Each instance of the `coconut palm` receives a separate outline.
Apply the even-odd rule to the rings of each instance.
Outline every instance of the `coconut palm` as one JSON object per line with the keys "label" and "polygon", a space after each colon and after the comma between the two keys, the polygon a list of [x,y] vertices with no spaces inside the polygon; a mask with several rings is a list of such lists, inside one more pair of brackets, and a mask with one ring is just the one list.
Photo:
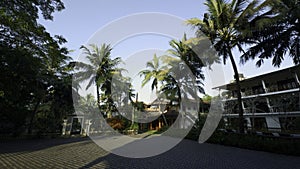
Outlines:
{"label": "coconut palm", "polygon": [[[152,92],[155,88],[157,94],[159,94],[158,83],[163,81],[165,79],[168,72],[167,68],[166,67],[161,65],[160,57],[157,57],[157,56],[155,53],[152,61],[148,61],[146,64],[147,69],[143,70],[140,72],[139,73],[140,76],[144,76],[144,78],[142,82],[142,87],[143,87],[152,80],[151,86]],[[166,119],[163,113],[162,114],[166,125],[168,125],[166,121]],[[159,96],[157,97],[159,97],[158,99],[161,97]],[[159,104],[159,108],[160,110],[160,106]]]}
{"label": "coconut palm", "polygon": [[292,59],[295,64],[300,64],[300,18],[299,20],[300,12],[300,0],[278,0],[274,1],[270,4],[269,18],[271,18],[271,23],[269,22],[263,24],[263,29],[252,31],[254,35],[251,39],[254,43],[250,49],[241,57],[243,58],[242,62],[245,62],[249,60],[258,59],[257,66],[261,66],[264,62],[265,59],[272,59],[272,65],[279,67],[284,59],[284,57],[287,53]]}
{"label": "coconut palm", "polygon": [[240,83],[239,74],[234,55],[233,54],[233,50],[236,48],[243,52],[244,52],[242,45],[249,43],[245,37],[242,30],[246,30],[249,25],[249,21],[259,14],[258,11],[261,11],[267,5],[264,3],[259,4],[259,2],[255,0],[250,2],[241,0],[234,0],[227,2],[224,0],[208,0],[204,3],[208,8],[208,13],[205,13],[203,20],[197,18],[189,19],[187,23],[198,29],[197,36],[200,37],[207,36],[211,41],[213,46],[216,50],[219,56],[223,58],[224,65],[228,59],[229,59],[233,68],[237,94],[239,111],[239,131],[244,133],[244,123]]}
{"label": "coconut palm", "polygon": [[[171,102],[170,103],[172,106],[172,102],[182,103],[182,99],[187,99],[192,98],[196,100],[198,99],[198,93],[204,93],[204,89],[202,87],[202,81],[200,81],[204,79],[204,76],[201,71],[201,68],[198,68],[197,72],[193,73],[189,67],[180,59],[172,56],[163,56],[162,59],[164,64],[168,67],[168,71],[164,79],[163,80],[162,85],[160,89],[160,93],[165,95]],[[197,73],[201,75],[201,77],[197,79],[194,73]]]}
{"label": "coconut palm", "polygon": [[[184,59],[183,60],[178,57],[170,56],[164,56],[162,60],[168,67],[168,73],[166,77],[163,82],[160,92],[166,96],[170,101],[170,105],[174,107],[173,102],[181,103],[176,106],[184,105],[188,103],[190,99],[197,101],[199,101],[199,95],[198,97],[199,92],[204,94],[204,89],[202,88],[204,77],[201,70],[201,66],[199,67],[198,63],[191,62],[192,58],[186,61],[183,61],[186,56],[184,51],[180,57]],[[188,117],[193,119],[197,118],[194,115],[186,112],[180,112],[184,117]],[[176,41],[172,41],[173,43],[177,43]],[[187,64],[185,63],[190,62]]]}
{"label": "coconut palm", "polygon": [[92,114],[97,107],[97,102],[94,97],[93,95],[89,94],[85,97],[80,97],[80,100],[79,101],[80,105],[83,105],[79,107],[78,106],[78,110],[82,111],[84,114],[88,115]]}
{"label": "coconut palm", "polygon": [[[167,51],[171,56],[175,57],[173,60],[172,57],[168,57],[168,56],[163,58],[165,63],[169,63],[171,66],[173,70],[177,70],[177,72],[183,68],[189,68],[194,77],[188,77],[190,78],[195,79],[198,89],[200,93],[204,93],[204,89],[200,86],[204,84],[202,82],[205,78],[202,69],[209,62],[205,59],[201,58],[202,56],[197,55],[200,53],[196,53],[196,49],[191,47],[190,43],[187,39],[186,35],[185,33],[181,41],[173,40],[172,39],[169,43],[172,48]],[[180,62],[186,65],[187,66],[182,67],[178,67]],[[217,60],[215,60],[217,63],[218,59],[219,58],[214,58]],[[186,80],[187,76],[184,76],[185,80]]]}
{"label": "coconut palm", "polygon": [[156,56],[158,55],[154,54],[152,61],[148,61],[146,64],[147,69],[146,70],[142,70],[139,74],[140,76],[144,76],[144,78],[142,82],[142,87],[143,87],[153,79],[152,83],[151,84],[151,89],[154,90],[154,89],[158,90],[158,83],[164,79],[166,75],[167,71],[165,68],[166,67],[161,66],[160,59],[161,58]]}
{"label": "coconut palm", "polygon": [[94,84],[96,85],[97,99],[97,103],[100,108],[100,100],[101,102],[100,92],[101,90],[104,94],[101,100],[103,100],[107,99],[107,102],[109,100],[107,96],[111,93],[111,80],[114,74],[115,74],[120,71],[117,67],[121,62],[121,60],[119,57],[112,59],[111,56],[111,52],[112,48],[108,45],[106,44],[102,44],[100,48],[94,44],[90,45],[91,49],[85,46],[82,46],[81,49],[83,49],[85,55],[89,62],[89,64],[81,62],[77,63],[77,69],[82,70],[77,72],[76,71],[75,77],[76,81],[81,82],[86,80],[90,80],[89,81],[86,87],[86,91],[88,89]]}

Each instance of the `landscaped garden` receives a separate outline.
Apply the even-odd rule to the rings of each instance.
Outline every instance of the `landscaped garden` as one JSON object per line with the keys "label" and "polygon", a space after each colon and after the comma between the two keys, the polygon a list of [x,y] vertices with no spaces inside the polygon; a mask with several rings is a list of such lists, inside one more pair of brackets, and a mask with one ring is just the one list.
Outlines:
{"label": "landscaped garden", "polygon": [[[243,102],[243,94],[251,90],[244,92],[240,76],[239,67],[247,63],[262,67],[267,60],[271,60],[272,67],[280,67],[284,60],[290,60],[297,67],[300,63],[300,4],[299,0],[255,0],[251,1],[231,0],[206,0],[203,6],[207,9],[202,17],[196,16],[185,21],[185,26],[196,31],[192,38],[183,33],[181,39],[173,39],[169,41],[169,48],[165,50],[166,55],[151,54],[144,69],[137,73],[142,79],[139,85],[143,87],[149,86],[149,93],[155,93],[158,99],[146,104],[143,100],[138,100],[138,95],[131,77],[124,75],[127,70],[120,67],[124,58],[112,55],[115,45],[106,43],[81,45],[77,47],[86,58],[86,62],[75,60],[70,49],[63,46],[68,42],[62,35],[53,35],[41,24],[40,19],[51,21],[57,12],[63,11],[65,7],[62,0],[44,1],[37,0],[15,1],[5,0],[0,3],[0,122],[0,139],[20,138],[53,137],[59,137],[63,134],[68,135],[93,134],[101,132],[100,120],[91,117],[104,118],[106,123],[113,129],[125,135],[135,135],[141,133],[160,134],[169,129],[172,124],[177,124],[179,136],[184,126],[194,124],[186,138],[198,141],[199,136],[207,116],[211,99],[220,98],[221,94],[214,96],[209,96],[205,90],[206,77],[203,70],[212,68],[214,64],[231,64],[234,77],[234,88],[233,92],[224,93],[228,99],[235,97],[234,105],[228,105],[236,111],[237,117],[228,126],[223,120],[208,142],[225,145],[292,155],[300,155],[300,138],[285,137],[284,134],[294,133],[289,128],[298,128],[298,115],[280,118],[284,125],[278,136],[270,135],[270,130],[263,131],[266,135],[256,135],[253,126],[250,131],[245,124],[245,106]],[[294,111],[300,111],[299,94],[300,83],[298,78],[299,72],[295,71],[295,81],[287,80],[277,85],[283,89],[290,90],[295,89],[290,97],[284,100],[293,100],[296,104],[286,102],[282,105],[292,106]],[[155,120],[146,123],[134,121],[140,120],[144,117],[150,118],[156,111],[159,115]],[[258,131],[265,127],[253,118],[252,123],[259,127]],[[83,95],[82,91],[94,90],[94,95]],[[267,92],[260,88],[252,88],[260,94]],[[275,85],[270,85],[269,91],[276,92]],[[182,122],[173,123],[182,115]],[[276,102],[272,99],[264,102]]]}

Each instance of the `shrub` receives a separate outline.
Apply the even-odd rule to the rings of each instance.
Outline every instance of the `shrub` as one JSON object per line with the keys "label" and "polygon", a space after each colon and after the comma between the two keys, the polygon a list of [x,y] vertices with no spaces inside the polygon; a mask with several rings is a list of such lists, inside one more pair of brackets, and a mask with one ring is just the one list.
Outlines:
{"label": "shrub", "polygon": [[249,149],[263,151],[282,154],[293,155],[300,156],[300,139],[298,138],[286,138],[278,137],[266,136],[262,136],[251,134],[228,133],[220,131],[217,131],[209,138],[208,142],[211,143],[219,144],[229,146],[234,146],[236,147]]}

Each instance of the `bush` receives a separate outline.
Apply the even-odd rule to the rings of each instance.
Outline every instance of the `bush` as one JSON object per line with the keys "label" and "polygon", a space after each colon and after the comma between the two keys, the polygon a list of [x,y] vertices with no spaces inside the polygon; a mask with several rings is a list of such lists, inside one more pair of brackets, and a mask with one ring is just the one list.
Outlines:
{"label": "bush", "polygon": [[300,139],[298,138],[284,138],[280,137],[264,136],[260,136],[252,134],[227,133],[221,131],[217,131],[209,138],[208,142],[211,143],[219,144],[223,145],[249,149],[263,151],[282,154],[300,156]]}
{"label": "bush", "polygon": [[[254,134],[255,133],[242,134],[231,132],[227,132],[216,130],[211,137],[206,141],[209,143],[219,144],[223,145],[249,149],[269,152],[289,155],[293,155],[300,156],[300,139],[298,138],[275,137],[270,135],[262,135],[262,136]],[[198,141],[199,136],[206,119],[206,115],[201,115],[199,119],[195,123],[191,130],[185,138],[188,139]],[[221,121],[218,128],[223,128],[225,122]]]}

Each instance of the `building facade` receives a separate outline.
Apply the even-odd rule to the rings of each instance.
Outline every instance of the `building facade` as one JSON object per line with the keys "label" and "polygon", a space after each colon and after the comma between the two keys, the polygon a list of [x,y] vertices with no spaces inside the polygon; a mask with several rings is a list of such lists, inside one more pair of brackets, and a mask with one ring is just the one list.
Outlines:
{"label": "building facade", "polygon": [[[244,78],[241,75],[240,82],[241,86],[242,102],[244,113],[245,124],[246,128],[251,130],[272,131],[287,131],[300,133],[300,84],[299,80],[300,74],[300,65],[273,72],[249,78]],[[213,88],[220,90],[222,99],[223,117],[226,127],[231,128],[237,128],[238,122],[238,113],[236,84],[233,80],[231,83]]]}

